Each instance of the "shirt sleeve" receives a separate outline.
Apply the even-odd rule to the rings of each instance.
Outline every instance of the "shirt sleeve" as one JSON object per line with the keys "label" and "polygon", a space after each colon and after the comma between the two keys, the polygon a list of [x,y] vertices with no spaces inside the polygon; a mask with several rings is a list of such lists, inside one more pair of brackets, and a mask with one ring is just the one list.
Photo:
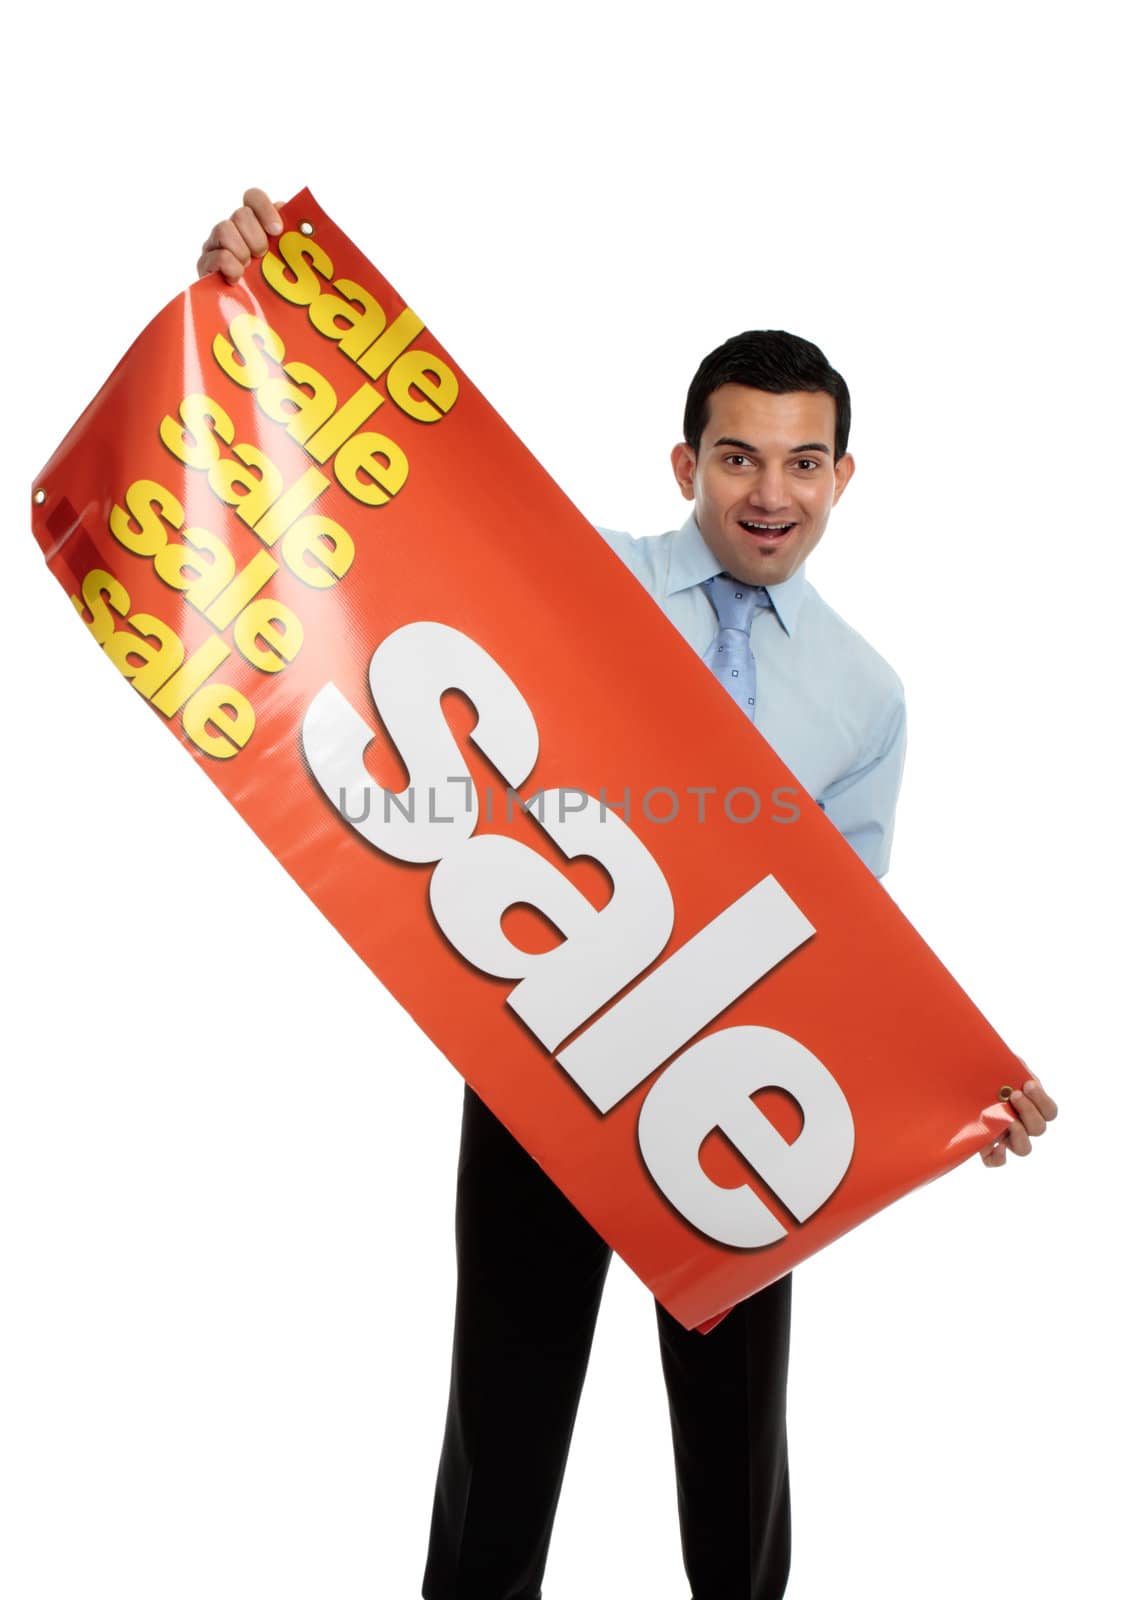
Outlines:
{"label": "shirt sleeve", "polygon": [[882,877],[889,865],[896,804],[902,776],[906,746],[906,710],[901,692],[887,720],[877,752],[863,764],[829,786],[818,798],[818,803],[847,841],[877,877]]}

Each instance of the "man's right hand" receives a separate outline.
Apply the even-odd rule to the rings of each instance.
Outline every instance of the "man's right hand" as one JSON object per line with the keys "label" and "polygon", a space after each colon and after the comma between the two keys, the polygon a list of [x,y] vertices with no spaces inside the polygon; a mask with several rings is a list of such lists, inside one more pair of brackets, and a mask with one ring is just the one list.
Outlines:
{"label": "man's right hand", "polygon": [[263,256],[268,248],[268,235],[279,235],[283,229],[283,221],[277,209],[263,190],[251,187],[244,195],[242,205],[228,217],[215,225],[202,246],[202,253],[197,263],[197,275],[201,278],[218,271],[229,283],[237,283],[252,259]]}

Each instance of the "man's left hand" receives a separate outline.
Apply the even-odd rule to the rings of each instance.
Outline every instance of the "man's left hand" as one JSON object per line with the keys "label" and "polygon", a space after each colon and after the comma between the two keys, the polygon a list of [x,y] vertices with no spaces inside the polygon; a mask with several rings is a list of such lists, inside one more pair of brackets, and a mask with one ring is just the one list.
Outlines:
{"label": "man's left hand", "polygon": [[986,1167],[1000,1167],[1006,1163],[1008,1150],[1019,1156],[1029,1155],[1032,1147],[1031,1139],[1045,1133],[1048,1124],[1056,1118],[1058,1108],[1037,1079],[1028,1079],[1021,1090],[1013,1090],[1008,1102],[1018,1118],[987,1150],[980,1153]]}

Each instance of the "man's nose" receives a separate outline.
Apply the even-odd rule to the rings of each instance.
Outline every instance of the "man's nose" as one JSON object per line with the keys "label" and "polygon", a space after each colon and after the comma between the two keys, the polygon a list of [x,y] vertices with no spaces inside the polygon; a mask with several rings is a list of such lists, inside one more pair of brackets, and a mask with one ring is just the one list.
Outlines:
{"label": "man's nose", "polygon": [[780,467],[766,465],[758,475],[756,483],[751,487],[749,498],[754,506],[764,511],[773,511],[782,509],[789,504],[789,494],[784,472]]}

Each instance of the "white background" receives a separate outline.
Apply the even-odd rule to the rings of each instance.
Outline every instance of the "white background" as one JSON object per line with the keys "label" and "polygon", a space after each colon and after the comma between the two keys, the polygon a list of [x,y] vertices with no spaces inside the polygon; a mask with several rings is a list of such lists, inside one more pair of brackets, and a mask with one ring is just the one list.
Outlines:
{"label": "white background", "polygon": [[[743,326],[787,327],[817,340],[851,383],[858,472],[809,571],[826,596],[895,663],[907,686],[912,739],[889,889],[1005,1037],[1046,1078],[1063,1115],[1029,1160],[988,1172],[976,1161],[886,1213],[797,1272],[790,1418],[796,1540],[791,1598],[1109,1594],[1119,1584],[1126,1385],[1122,1316],[1126,922],[1123,616],[1127,578],[1128,360],[1120,75],[1105,6],[617,6],[378,4],[170,10],[121,6],[27,11],[6,100],[4,749],[6,1043],[0,1133],[0,1590],[12,1600],[409,1596],[418,1593],[446,1390],[459,1081],[89,642],[26,530],[31,479],[140,328],[191,276],[202,237],[253,182],[284,198],[305,184],[403,292],[566,490],[597,521],[646,533],[683,519],[666,464],[690,374],[703,351]],[[684,1600],[664,1399],[647,1292],[614,1263],[551,1555],[545,1594]],[[423,1173],[404,1150],[408,1121],[430,1129]]]}

